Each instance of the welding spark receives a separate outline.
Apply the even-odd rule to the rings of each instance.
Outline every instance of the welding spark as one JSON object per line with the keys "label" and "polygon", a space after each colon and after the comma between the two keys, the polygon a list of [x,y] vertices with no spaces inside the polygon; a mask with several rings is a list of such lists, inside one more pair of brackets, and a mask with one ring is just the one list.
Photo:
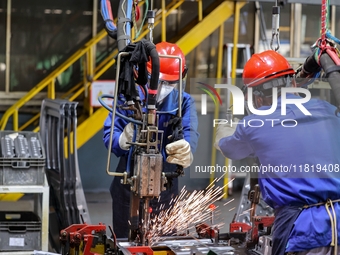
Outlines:
{"label": "welding spark", "polygon": [[245,215],[246,214],[252,210],[253,210],[253,208],[249,208],[251,209],[244,210],[239,216]]}
{"label": "welding spark", "polygon": [[217,180],[216,178],[216,182],[220,181],[226,174],[228,172],[224,172]]}
{"label": "welding spark", "polygon": [[[181,235],[188,235],[191,229],[196,231],[197,225],[207,221],[211,222],[212,219],[219,214],[217,207],[213,211],[208,207],[221,199],[226,194],[222,192],[224,187],[216,187],[216,180],[205,189],[198,191],[196,190],[190,193],[183,187],[178,196],[172,199],[169,204],[170,208],[162,210],[150,220],[149,243],[151,245],[157,241],[161,240],[162,236]],[[219,228],[225,224],[223,223],[213,223],[212,228],[218,227]],[[159,207],[163,209],[165,205]],[[231,180],[226,186],[233,180]]]}
{"label": "welding spark", "polygon": [[224,204],[222,205],[224,206],[230,203],[235,200],[234,198],[230,200]]}

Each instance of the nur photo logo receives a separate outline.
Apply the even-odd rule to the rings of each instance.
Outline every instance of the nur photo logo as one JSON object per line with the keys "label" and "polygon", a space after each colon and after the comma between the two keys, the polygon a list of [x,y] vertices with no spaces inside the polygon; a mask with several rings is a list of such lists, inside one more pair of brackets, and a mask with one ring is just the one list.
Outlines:
{"label": "nur photo logo", "polygon": [[[222,105],[222,101],[220,96],[216,89],[212,86],[202,82],[196,82],[202,86],[198,87],[201,90],[207,94],[202,94],[201,95],[201,104],[202,102],[201,113],[202,115],[206,115],[207,113],[207,95],[212,99],[216,107],[217,107],[219,103],[220,107]],[[204,107],[203,105],[204,103]]]}
{"label": "nur photo logo", "polygon": [[[228,84],[215,84],[214,87],[209,85],[211,91],[216,91],[215,95],[220,97],[215,88],[223,89],[227,89],[233,97],[233,115],[244,115],[245,107],[245,102],[249,110],[252,114],[265,116],[273,113],[277,109],[279,93],[276,87],[272,88],[272,98],[273,102],[270,108],[265,110],[260,110],[255,108],[253,104],[253,88],[248,86],[246,95],[245,97],[242,90],[236,86]],[[293,104],[305,115],[311,115],[309,111],[302,105],[307,102],[311,99],[311,95],[310,91],[304,88],[289,87],[285,87],[280,89],[281,103],[281,115],[285,117],[288,104]],[[206,94],[201,94],[201,114],[206,116],[207,112],[207,99]],[[301,93],[306,96],[303,98],[299,98],[293,99],[287,98],[288,93]],[[211,95],[214,101],[216,101],[210,91],[208,91]],[[220,104],[222,105],[222,100],[220,100]],[[207,94],[207,88],[205,91]],[[204,85],[207,86],[207,84]]]}
{"label": "nur photo logo", "polygon": [[[257,128],[267,125],[274,126],[279,124],[285,127],[294,127],[298,124],[296,119],[286,119],[288,109],[294,108],[306,116],[310,116],[311,114],[307,109],[304,104],[308,102],[311,98],[311,94],[308,89],[300,87],[271,87],[271,94],[272,104],[267,107],[261,107],[259,108],[255,106],[254,88],[250,87],[242,90],[240,87],[230,84],[219,84],[219,79],[194,79],[190,82],[195,86],[194,91],[199,91],[198,95],[200,99],[200,112],[201,116],[208,116],[207,120],[212,122],[213,127],[214,127],[220,124],[241,125]],[[226,110],[229,109],[228,104],[229,98],[232,98],[232,116],[245,116],[246,110],[249,117],[245,118],[246,122],[242,120],[237,123],[229,123],[230,121],[226,116]],[[216,109],[219,109],[221,118],[212,117],[208,111],[208,101],[215,103],[210,105]],[[301,96],[299,97],[292,97],[292,94]],[[267,118],[260,118],[260,116],[267,116]],[[214,109],[210,112],[215,115]]]}

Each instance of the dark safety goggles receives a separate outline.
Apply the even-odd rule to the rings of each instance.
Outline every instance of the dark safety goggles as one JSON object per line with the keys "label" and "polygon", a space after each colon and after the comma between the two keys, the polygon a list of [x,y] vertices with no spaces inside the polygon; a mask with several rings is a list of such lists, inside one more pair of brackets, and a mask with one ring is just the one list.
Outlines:
{"label": "dark safety goggles", "polygon": [[274,79],[267,82],[265,82],[255,88],[258,88],[258,90],[265,90],[270,89],[274,87],[289,87],[291,83],[291,77],[290,75],[286,75],[283,77],[279,77]]}

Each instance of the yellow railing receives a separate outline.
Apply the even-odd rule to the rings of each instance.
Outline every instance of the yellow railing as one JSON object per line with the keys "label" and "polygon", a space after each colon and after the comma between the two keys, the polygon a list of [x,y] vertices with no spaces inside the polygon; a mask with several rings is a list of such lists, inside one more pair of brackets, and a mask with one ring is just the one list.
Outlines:
{"label": "yellow railing", "polygon": [[[94,45],[107,36],[106,30],[102,30],[93,38],[80,49],[75,53],[63,64],[55,70],[49,75],[39,83],[30,91],[26,95],[20,99],[5,112],[0,122],[0,129],[3,130],[5,129],[8,121],[11,116],[13,117],[13,130],[17,131],[18,127],[19,109],[36,96],[40,92],[47,87],[47,97],[51,99],[55,99],[55,79],[71,66],[71,65],[84,56],[92,63],[94,63],[93,58],[92,49]],[[88,85],[85,83],[84,87]]]}
{"label": "yellow railing", "polygon": [[[93,51],[95,45],[108,35],[104,29],[99,33],[68,59],[59,67],[39,83],[23,97],[10,107],[4,114],[0,121],[0,130],[4,130],[11,116],[12,117],[13,127],[13,131],[23,130],[39,119],[40,113],[37,114],[27,122],[20,127],[19,126],[19,110],[28,102],[35,97],[38,93],[47,88],[47,98],[54,99],[56,95],[55,84],[55,79],[71,66],[74,63],[84,57],[84,76],[83,74],[84,80],[78,84],[74,86],[71,90],[64,94],[61,98],[66,98],[70,101],[72,101],[85,92],[89,91],[91,85],[90,81],[86,80],[86,77],[92,77],[92,81],[96,80],[109,68],[115,63],[114,56],[118,53],[115,51],[108,56],[101,64],[94,68],[95,61]],[[162,7],[162,11],[156,15],[155,20],[154,27],[161,24],[163,29],[161,31],[162,37],[165,41],[166,27],[166,17],[174,10],[181,6],[184,2],[184,0],[174,0],[166,6],[164,1]],[[146,36],[148,32],[148,24],[145,24],[139,37],[134,40],[137,41]],[[198,4],[199,17],[202,17],[202,0],[197,0]],[[93,108],[89,105],[89,115],[93,114]],[[140,1],[139,5],[144,4],[144,1]],[[38,131],[39,127],[34,130]]]}

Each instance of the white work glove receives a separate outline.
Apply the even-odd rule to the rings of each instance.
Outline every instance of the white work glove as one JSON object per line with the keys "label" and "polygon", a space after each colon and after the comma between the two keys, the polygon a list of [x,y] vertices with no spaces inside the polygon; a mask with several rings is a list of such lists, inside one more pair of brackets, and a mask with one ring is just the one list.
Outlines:
{"label": "white work glove", "polygon": [[181,165],[184,169],[185,168],[190,166],[193,160],[193,156],[191,152],[190,144],[189,144],[186,140],[182,139],[171,143],[166,146],[166,151],[168,155],[167,159],[166,160],[168,163]]}
{"label": "white work glove", "polygon": [[219,150],[220,150],[219,143],[220,140],[225,137],[232,136],[234,133],[235,132],[238,121],[238,119],[236,119],[232,122],[232,126],[229,124],[219,124],[217,127],[216,135],[215,140],[214,147]]}
{"label": "white work glove", "polygon": [[125,150],[129,150],[131,144],[126,143],[128,142],[132,142],[134,131],[134,127],[133,123],[129,122],[125,127],[119,138],[119,145],[121,149]]}

